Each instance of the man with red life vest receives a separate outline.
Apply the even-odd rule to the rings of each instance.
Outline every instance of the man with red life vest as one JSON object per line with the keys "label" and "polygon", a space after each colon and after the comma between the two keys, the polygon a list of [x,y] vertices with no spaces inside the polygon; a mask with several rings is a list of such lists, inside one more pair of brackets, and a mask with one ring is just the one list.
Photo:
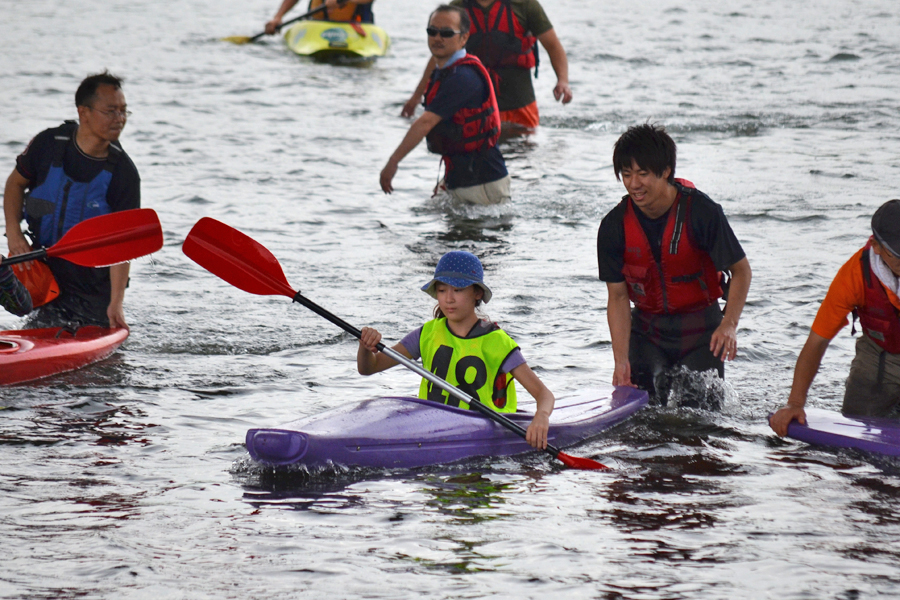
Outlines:
{"label": "man with red life vest", "polygon": [[[454,0],[449,4],[465,8],[472,23],[471,33],[466,48],[468,52],[478,57],[499,82],[496,91],[502,122],[516,128],[535,129],[539,124],[539,115],[530,70],[538,71],[538,41],[545,48],[558,81],[553,91],[555,99],[567,105],[573,98],[568,79],[568,65],[566,53],[542,7],[537,0]],[[435,61],[431,59],[417,88],[402,110],[401,116],[412,117],[426,90]]]}
{"label": "man with red life vest", "polygon": [[[371,7],[373,0],[323,0],[310,0],[309,7],[310,11],[325,5],[324,11],[310,17],[312,19],[339,22],[374,23],[374,17]],[[283,0],[282,4],[272,19],[265,24],[265,32],[270,35],[274,34],[281,28],[283,17],[297,4],[298,0]]]}
{"label": "man with red life vest", "polygon": [[806,342],[798,357],[794,372],[793,382],[786,406],[776,412],[770,419],[770,426],[780,436],[786,436],[789,423],[794,419],[806,424],[805,406],[808,392],[831,340],[848,322],[847,315],[852,312],[859,320],[864,334],[856,341],[856,351],[846,383],[842,412],[851,415],[882,417],[890,415],[900,404],[900,200],[894,199],[882,205],[874,214],[871,223],[872,235],[864,247],[857,251],[838,271],[819,309]]}
{"label": "man with red life vest", "polygon": [[427,31],[429,48],[437,64],[426,91],[425,111],[413,124],[381,172],[380,183],[385,194],[393,192],[392,181],[401,160],[425,138],[430,151],[441,155],[446,168],[443,185],[455,199],[478,204],[493,204],[508,200],[510,196],[510,180],[503,157],[497,147],[500,131],[499,113],[490,75],[480,61],[465,50],[470,24],[467,13],[459,7],[441,5],[430,15]]}
{"label": "man with red life vest", "polygon": [[[599,278],[607,284],[608,296],[607,314],[615,363],[613,385],[633,385],[648,391],[658,401],[665,405],[670,398],[669,379],[682,369],[699,372],[713,370],[724,378],[724,360],[732,360],[737,352],[736,330],[751,282],[751,267],[720,206],[685,180],[675,179],[676,145],[663,127],[647,124],[629,128],[614,144],[613,169],[628,193],[600,224],[597,242]],[[730,271],[731,277],[724,314],[717,300],[723,296],[722,283],[724,271]]]}
{"label": "man with red life vest", "polygon": [[[140,207],[140,178],[135,166],[118,141],[129,115],[120,79],[106,72],[86,77],[74,95],[79,119],[39,133],[17,158],[15,167],[7,180],[4,192],[5,227],[10,256],[26,253],[36,248],[53,246],[71,227],[88,218]],[[97,269],[79,266],[60,258],[48,258],[46,264],[58,284],[59,295],[40,308],[29,323],[36,327],[49,327],[72,323],[127,328],[123,305],[129,274],[129,263]],[[32,271],[45,271],[43,263],[30,262],[13,267]],[[23,218],[28,224],[30,243],[21,228]],[[45,282],[37,282],[37,287],[50,288]]]}

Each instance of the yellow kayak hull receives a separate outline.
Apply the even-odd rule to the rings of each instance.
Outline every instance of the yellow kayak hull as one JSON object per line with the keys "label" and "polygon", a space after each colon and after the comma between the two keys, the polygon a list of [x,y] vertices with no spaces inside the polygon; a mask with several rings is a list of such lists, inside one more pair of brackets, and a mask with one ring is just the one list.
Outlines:
{"label": "yellow kayak hull", "polygon": [[383,29],[373,24],[354,24],[342,22],[303,20],[292,25],[284,32],[284,39],[290,50],[299,55],[321,58],[332,56],[340,56],[364,58],[372,58],[383,56],[390,46],[390,38]]}

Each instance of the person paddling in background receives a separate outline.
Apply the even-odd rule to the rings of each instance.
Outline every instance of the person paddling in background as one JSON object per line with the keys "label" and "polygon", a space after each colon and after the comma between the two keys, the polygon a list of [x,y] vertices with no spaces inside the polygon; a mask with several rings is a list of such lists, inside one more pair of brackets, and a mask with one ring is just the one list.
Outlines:
{"label": "person paddling in background", "polygon": [[[341,22],[374,23],[374,17],[371,6],[373,0],[323,0],[311,0],[309,4],[309,10],[315,10],[324,4],[326,8],[322,12],[312,16],[311,19]],[[271,35],[275,33],[281,28],[283,17],[297,4],[298,0],[284,0],[272,19],[265,24],[265,33]]]}
{"label": "person paddling in background", "polygon": [[890,415],[900,404],[900,199],[893,199],[884,204],[876,211],[871,220],[872,236],[838,271],[818,311],[805,344],[797,360],[791,389],[786,406],[777,411],[770,419],[770,426],[780,436],[786,436],[789,423],[794,419],[806,425],[805,407],[809,390],[830,342],[848,322],[847,315],[852,312],[856,321],[857,315],[864,334],[856,341],[856,351],[846,383],[842,412],[849,415],[881,417]]}
{"label": "person paddling in background", "polygon": [[[724,378],[724,360],[732,360],[737,354],[737,328],[751,282],[751,267],[720,206],[685,180],[675,179],[676,145],[663,127],[647,124],[629,128],[614,145],[613,166],[617,179],[621,179],[628,194],[600,223],[597,241],[599,276],[608,288],[607,314],[615,362],[613,385],[636,385],[665,403],[668,396],[666,377],[682,366],[692,371],[714,370]],[[723,296],[722,271],[732,272],[724,316],[717,300]]]}
{"label": "person paddling in background", "polygon": [[430,151],[441,155],[446,168],[443,184],[454,199],[477,204],[496,204],[510,199],[510,180],[503,157],[497,145],[500,132],[500,119],[491,77],[479,60],[465,50],[470,24],[466,10],[442,4],[430,16],[426,30],[429,48],[437,66],[430,78],[425,95],[425,111],[413,124],[381,172],[380,181],[382,190],[388,194],[393,191],[392,182],[401,160],[425,138]]}
{"label": "person paddling in background", "polygon": [[[537,408],[526,435],[527,442],[535,448],[546,449],[550,418],[555,402],[554,396],[526,363],[516,343],[496,324],[478,316],[477,308],[491,299],[492,293],[483,280],[483,268],[478,258],[469,252],[453,251],[444,255],[436,266],[434,278],[420,289],[439,301],[434,311],[435,318],[407,335],[392,349],[413,360],[422,357],[423,367],[465,392],[477,397],[484,404],[500,412],[515,413],[517,406],[515,380],[522,384],[537,402]],[[362,329],[357,357],[358,372],[368,376],[399,364],[376,349],[382,337],[376,329],[366,327]],[[468,405],[423,378],[418,397],[468,409]]]}
{"label": "person paddling in background", "polygon": [[[117,142],[129,116],[120,78],[105,72],[84,78],[74,95],[79,119],[39,133],[17,158],[16,165],[7,180],[4,193],[5,228],[10,257],[32,251],[32,247],[21,228],[21,219],[25,219],[35,248],[52,246],[73,226],[91,217],[140,207],[140,179],[134,164]],[[98,269],[78,266],[60,258],[49,258],[47,264],[59,287],[60,295],[39,309],[29,324],[36,327],[49,327],[75,323],[127,328],[123,304],[129,273],[129,263]],[[13,267],[17,269],[39,269],[35,262]]]}
{"label": "person paddling in background", "polygon": [[[465,9],[472,23],[472,30],[466,46],[467,51],[476,56],[500,80],[496,91],[502,122],[515,128],[534,129],[539,125],[539,114],[531,74],[532,67],[537,78],[538,42],[544,47],[557,77],[553,93],[556,100],[566,104],[572,100],[573,96],[568,79],[568,63],[566,53],[542,7],[537,0],[455,0],[449,4]],[[433,57],[427,65],[422,79],[411,97],[402,108],[401,116],[412,117],[418,105],[422,100],[436,62]]]}

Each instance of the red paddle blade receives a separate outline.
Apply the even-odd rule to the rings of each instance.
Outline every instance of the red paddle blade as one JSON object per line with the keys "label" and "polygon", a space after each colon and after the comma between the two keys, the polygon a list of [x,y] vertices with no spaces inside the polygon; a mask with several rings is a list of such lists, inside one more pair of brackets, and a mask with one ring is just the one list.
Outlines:
{"label": "red paddle blade", "polygon": [[569,467],[584,470],[598,470],[609,469],[609,467],[591,459],[580,457],[574,457],[561,452],[559,452],[556,458]]}
{"label": "red paddle blade", "polygon": [[266,248],[245,234],[215,219],[205,217],[196,223],[187,237],[182,247],[183,253],[204,268],[234,286],[249,293],[260,295],[284,295],[293,299],[296,293],[287,281],[280,265],[272,253]]}
{"label": "red paddle blade", "polygon": [[88,219],[75,225],[55,244],[47,250],[47,256],[63,258],[78,265],[92,267],[104,267],[129,261],[159,250],[163,244],[162,231],[158,217],[153,209],[144,208],[117,212]]}

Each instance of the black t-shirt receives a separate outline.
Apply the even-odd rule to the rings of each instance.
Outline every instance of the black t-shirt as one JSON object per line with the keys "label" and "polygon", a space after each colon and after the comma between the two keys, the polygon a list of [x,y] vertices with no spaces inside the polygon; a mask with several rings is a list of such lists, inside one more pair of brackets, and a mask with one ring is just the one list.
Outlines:
{"label": "black t-shirt", "polygon": [[[708,253],[717,270],[724,271],[746,256],[728,222],[720,205],[701,192],[693,189],[689,223],[691,239],[699,249]],[[617,283],[626,281],[623,274],[625,245],[624,219],[627,203],[627,196],[604,217],[598,230],[597,249],[599,272],[599,279],[604,282]],[[635,212],[649,242],[656,261],[660,261],[662,240],[669,212],[655,219],[648,218],[636,207]]]}
{"label": "black t-shirt", "polygon": [[[440,88],[432,101],[425,109],[439,116],[444,120],[450,120],[457,111],[464,108],[479,108],[488,97],[489,91],[476,68],[468,65],[462,65],[442,79]],[[448,163],[445,183],[448,189],[478,185],[498,180],[508,175],[504,159],[498,147],[494,147],[480,152],[450,155],[445,158]]]}
{"label": "black t-shirt", "polygon": [[[88,156],[75,144],[75,127],[65,125],[40,132],[16,159],[16,170],[29,181],[28,191],[34,189],[46,178],[54,156],[55,136],[69,136],[63,159],[63,171],[75,181],[85,183],[94,179],[104,168],[107,160]],[[48,263],[60,287],[61,295],[52,303],[67,308],[93,322],[106,322],[106,312],[110,299],[110,289],[109,268],[93,268],[79,266],[59,258],[50,258]],[[106,199],[113,213],[140,207],[140,179],[137,168],[123,150],[119,155],[109,186]]]}

